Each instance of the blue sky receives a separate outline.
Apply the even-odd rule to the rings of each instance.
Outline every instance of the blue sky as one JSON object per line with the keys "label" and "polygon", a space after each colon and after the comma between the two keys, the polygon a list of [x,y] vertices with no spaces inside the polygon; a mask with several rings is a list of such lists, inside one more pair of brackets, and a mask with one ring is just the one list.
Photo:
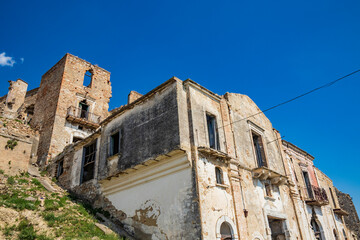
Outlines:
{"label": "blue sky", "polygon": [[[0,43],[0,59],[0,95],[6,94],[9,80],[21,78],[29,83],[29,89],[39,86],[42,75],[67,52],[71,53],[111,71],[113,94],[110,105],[111,109],[126,103],[127,95],[131,89],[143,94],[175,75],[183,80],[190,78],[217,93],[234,92],[249,95],[261,109],[265,109],[360,68],[360,2],[347,0],[291,1],[156,1],[87,1],[0,1],[1,34]],[[315,165],[330,177],[338,188],[352,196],[356,206],[360,210],[359,137],[360,129],[359,120],[360,90],[359,74],[342,81],[330,87],[271,111],[266,114],[286,139],[315,156]]]}

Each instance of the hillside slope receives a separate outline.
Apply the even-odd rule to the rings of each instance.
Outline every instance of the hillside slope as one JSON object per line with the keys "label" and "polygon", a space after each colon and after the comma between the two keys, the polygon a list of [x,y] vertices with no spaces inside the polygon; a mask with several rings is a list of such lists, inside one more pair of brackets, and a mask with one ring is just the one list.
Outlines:
{"label": "hillside slope", "polygon": [[92,209],[73,198],[65,191],[52,182],[47,176],[32,176],[28,173],[21,173],[15,176],[9,176],[5,174],[3,170],[0,170],[0,239],[11,239],[32,240],[37,239],[41,240],[54,239],[103,239],[107,240],[124,239],[117,235],[93,216],[100,216]]}

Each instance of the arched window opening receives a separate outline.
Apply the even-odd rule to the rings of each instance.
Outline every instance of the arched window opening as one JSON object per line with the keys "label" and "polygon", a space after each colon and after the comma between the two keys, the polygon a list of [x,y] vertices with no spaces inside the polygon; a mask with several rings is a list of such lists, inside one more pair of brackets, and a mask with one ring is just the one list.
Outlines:
{"label": "arched window opening", "polygon": [[319,226],[315,219],[312,219],[311,222],[311,226],[315,235],[315,238],[318,240],[322,240],[320,227]]}
{"label": "arched window opening", "polygon": [[223,222],[220,227],[221,240],[232,240],[233,238],[231,226],[228,224],[229,223]]}
{"label": "arched window opening", "polygon": [[219,167],[215,167],[216,179],[216,183],[219,184],[223,184],[223,175],[222,171]]}
{"label": "arched window opening", "polygon": [[84,78],[83,85],[87,87],[91,87],[91,85],[93,74],[91,70],[89,70],[85,72]]}

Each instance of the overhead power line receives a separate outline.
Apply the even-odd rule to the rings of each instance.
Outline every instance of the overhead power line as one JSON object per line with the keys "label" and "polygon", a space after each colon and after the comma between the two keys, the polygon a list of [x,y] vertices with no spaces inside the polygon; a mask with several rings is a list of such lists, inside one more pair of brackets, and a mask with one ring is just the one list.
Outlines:
{"label": "overhead power line", "polygon": [[[307,95],[324,88],[332,86],[333,84],[359,72],[360,72],[360,69],[359,69],[355,71],[354,71],[335,80],[318,87],[313,89],[309,91],[299,95],[286,101],[280,103],[266,109],[244,118],[233,122],[231,124],[237,122],[239,122],[250,118],[260,114],[271,110],[286,104],[296,100]],[[218,129],[230,125],[230,124],[228,124],[220,127],[218,127]]]}

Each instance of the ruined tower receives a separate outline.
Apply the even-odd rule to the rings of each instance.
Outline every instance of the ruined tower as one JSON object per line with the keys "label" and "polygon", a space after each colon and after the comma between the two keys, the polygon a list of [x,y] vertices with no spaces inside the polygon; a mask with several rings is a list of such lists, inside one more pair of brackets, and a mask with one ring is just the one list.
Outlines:
{"label": "ruined tower", "polygon": [[31,125],[40,131],[39,147],[37,152],[39,165],[44,165],[50,159],[62,151],[66,145],[84,138],[92,133],[98,127],[100,122],[108,116],[108,110],[111,94],[110,73],[103,69],[77,57],[67,53],[63,58],[42,76],[40,87],[38,91],[35,106],[33,119]]}
{"label": "ruined tower", "polygon": [[20,79],[17,79],[17,81],[9,81],[10,87],[9,85],[9,90],[7,95],[3,97],[5,99],[0,99],[0,102],[2,102],[1,111],[1,115],[7,118],[13,119],[18,117],[18,111],[22,106],[24,102],[27,91],[28,84],[24,81]]}

